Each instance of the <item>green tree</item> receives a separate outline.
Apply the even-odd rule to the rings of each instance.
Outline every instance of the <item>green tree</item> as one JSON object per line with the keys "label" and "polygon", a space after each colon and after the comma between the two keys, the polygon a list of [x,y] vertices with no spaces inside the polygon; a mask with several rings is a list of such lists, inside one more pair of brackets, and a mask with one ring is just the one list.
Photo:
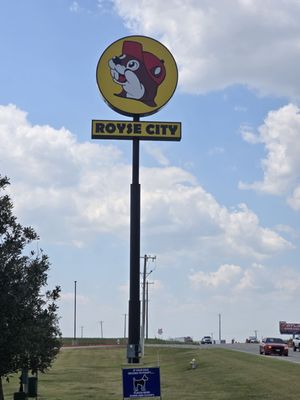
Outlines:
{"label": "green tree", "polygon": [[32,227],[23,227],[12,213],[13,205],[9,196],[3,193],[9,182],[8,178],[0,176],[0,400],[4,400],[2,384],[2,378],[24,369],[30,370],[34,373],[39,372],[45,372],[51,365],[61,346],[61,335],[58,324],[57,307],[56,301],[59,297],[60,287],[45,291],[47,283],[47,273],[50,267],[49,259],[42,251],[34,252],[31,248],[31,244],[39,239]]}

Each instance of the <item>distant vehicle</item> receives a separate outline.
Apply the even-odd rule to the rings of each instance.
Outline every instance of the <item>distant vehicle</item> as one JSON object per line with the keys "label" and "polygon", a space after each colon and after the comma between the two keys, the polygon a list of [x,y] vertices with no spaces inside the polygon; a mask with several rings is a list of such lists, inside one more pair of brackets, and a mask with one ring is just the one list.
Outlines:
{"label": "distant vehicle", "polygon": [[269,355],[276,354],[281,355],[288,356],[288,345],[280,338],[279,338],[268,337],[263,339],[259,347],[259,353],[262,354]]}
{"label": "distant vehicle", "polygon": [[258,337],[252,336],[248,336],[250,337],[246,339],[246,343],[259,343],[258,339],[256,338]]}
{"label": "distant vehicle", "polygon": [[212,340],[211,336],[205,336],[201,339],[200,344],[212,344]]}
{"label": "distant vehicle", "polygon": [[193,338],[189,336],[185,336],[187,337],[177,337],[170,339],[170,340],[183,343],[193,343]]}
{"label": "distant vehicle", "polygon": [[300,351],[300,336],[295,336],[293,339],[292,344],[293,342],[293,350],[296,351],[296,350]]}

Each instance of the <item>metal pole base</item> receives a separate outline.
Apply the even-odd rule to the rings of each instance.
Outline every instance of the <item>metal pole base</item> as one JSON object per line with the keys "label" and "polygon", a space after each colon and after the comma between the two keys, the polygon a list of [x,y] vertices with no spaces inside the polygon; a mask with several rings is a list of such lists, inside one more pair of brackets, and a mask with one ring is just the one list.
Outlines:
{"label": "metal pole base", "polygon": [[127,356],[128,362],[129,364],[138,363],[140,362],[140,346],[137,344],[128,344],[127,349]]}

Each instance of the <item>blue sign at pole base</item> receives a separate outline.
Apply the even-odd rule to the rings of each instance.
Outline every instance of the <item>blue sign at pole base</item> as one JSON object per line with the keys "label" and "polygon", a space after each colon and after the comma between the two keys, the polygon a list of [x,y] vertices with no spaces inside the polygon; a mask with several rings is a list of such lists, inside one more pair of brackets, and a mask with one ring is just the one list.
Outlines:
{"label": "blue sign at pole base", "polygon": [[123,399],[147,398],[156,397],[161,397],[160,380],[160,370],[157,366],[157,368],[133,368],[123,369]]}

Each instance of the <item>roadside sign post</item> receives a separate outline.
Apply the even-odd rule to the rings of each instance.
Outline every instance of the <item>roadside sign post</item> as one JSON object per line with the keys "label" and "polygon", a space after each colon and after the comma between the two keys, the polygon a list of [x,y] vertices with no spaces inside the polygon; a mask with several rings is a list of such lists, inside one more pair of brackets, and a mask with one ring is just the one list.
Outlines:
{"label": "roadside sign post", "polygon": [[176,62],[168,49],[159,42],[151,38],[143,36],[129,36],[112,43],[103,53],[98,62],[96,76],[99,89],[104,99],[113,110],[123,115],[132,117],[133,121],[118,121],[92,120],[92,139],[132,139],[132,178],[130,198],[130,273],[128,335],[127,355],[128,363],[139,363],[141,353],[140,342],[140,208],[139,157],[139,140],[160,140],[177,141],[181,140],[181,122],[141,122],[140,117],[156,113],[167,103],[174,93],[177,85],[178,77]]}
{"label": "roadside sign post", "polygon": [[139,363],[140,345],[140,195],[139,172],[139,139],[133,139],[132,152],[132,179],[130,201],[130,281],[129,314],[128,344],[127,355],[129,363]]}

